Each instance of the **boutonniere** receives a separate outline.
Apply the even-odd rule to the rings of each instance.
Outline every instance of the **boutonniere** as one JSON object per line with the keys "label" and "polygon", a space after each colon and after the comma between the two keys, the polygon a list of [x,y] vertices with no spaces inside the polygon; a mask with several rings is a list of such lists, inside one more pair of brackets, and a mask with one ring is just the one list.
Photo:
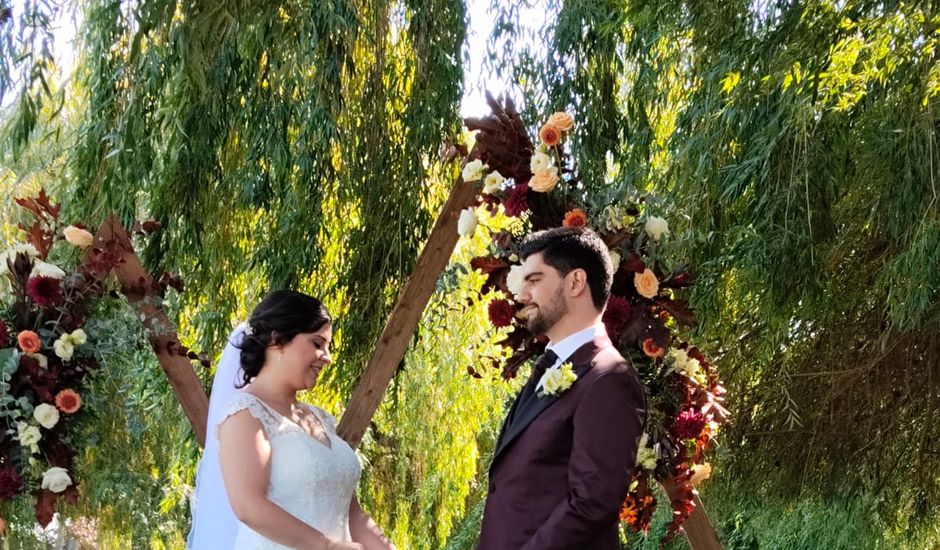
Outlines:
{"label": "boutonniere", "polygon": [[566,362],[558,366],[547,369],[540,380],[540,384],[541,388],[538,393],[539,398],[547,396],[558,396],[568,390],[577,379],[577,375],[573,370],[571,363]]}

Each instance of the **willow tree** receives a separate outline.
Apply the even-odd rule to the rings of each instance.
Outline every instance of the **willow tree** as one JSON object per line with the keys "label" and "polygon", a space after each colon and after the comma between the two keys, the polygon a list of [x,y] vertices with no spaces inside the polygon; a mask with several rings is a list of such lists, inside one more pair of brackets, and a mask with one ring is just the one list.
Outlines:
{"label": "willow tree", "polygon": [[[52,21],[64,8],[54,0],[26,2],[22,14],[0,3],[1,52],[0,93],[16,102],[4,116],[4,158],[17,166],[5,176],[18,183],[31,176],[56,187],[69,215],[96,223],[115,210],[127,224],[139,218],[154,218],[163,228],[139,249],[150,271],[179,270],[188,289],[173,306],[189,347],[219,351],[230,327],[270,288],[295,287],[325,296],[337,322],[338,363],[319,391],[327,407],[336,407],[350,391],[459,168],[438,158],[441,144],[458,140],[465,16],[463,3],[451,0],[284,2],[182,2],[160,0],[125,3],[91,0],[74,3],[82,24],[77,45],[77,65],[66,95],[79,103],[81,114],[59,138],[56,156],[66,170],[40,178],[22,158],[35,153],[56,116],[55,65],[36,52],[54,51]],[[431,494],[416,504],[428,520],[406,522],[413,510],[395,508],[393,489],[379,475],[369,479],[365,504],[390,502],[388,509],[375,510],[403,540],[422,540],[430,525],[443,541],[465,505],[464,491]],[[463,430],[458,442],[449,430],[439,430],[454,446],[431,444],[423,453],[430,464],[453,463],[467,488],[475,473],[476,455],[465,453],[466,444],[476,447],[476,434]],[[388,451],[427,432],[419,422],[397,425],[367,443],[367,452],[400,461],[409,456]],[[504,394],[486,387],[467,407],[498,411]],[[424,470],[407,485],[390,475],[397,487],[419,487],[431,474]],[[453,367],[451,387],[464,383],[460,364]]]}
{"label": "willow tree", "polygon": [[549,2],[549,25],[529,30],[520,22],[518,8],[493,3],[497,21],[491,45],[495,71],[518,85],[516,93],[535,114],[566,108],[577,114],[580,125],[576,151],[585,183],[601,195],[607,187],[630,186],[655,193],[700,281],[691,297],[702,320],[695,339],[709,341],[728,386],[737,422],[726,435],[728,456],[720,477],[733,480],[739,493],[788,499],[856,492],[872,496],[890,526],[909,513],[924,519],[940,505],[937,425],[940,306],[940,229],[938,127],[940,13],[935,2],[793,1],[630,2]]}

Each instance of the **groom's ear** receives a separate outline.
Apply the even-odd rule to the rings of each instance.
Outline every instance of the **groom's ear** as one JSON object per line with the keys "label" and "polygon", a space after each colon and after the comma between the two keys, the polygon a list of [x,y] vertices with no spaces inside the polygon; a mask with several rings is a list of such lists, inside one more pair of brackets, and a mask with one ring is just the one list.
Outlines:
{"label": "groom's ear", "polygon": [[579,268],[570,271],[567,280],[568,294],[573,297],[580,297],[585,291],[589,292],[586,270]]}

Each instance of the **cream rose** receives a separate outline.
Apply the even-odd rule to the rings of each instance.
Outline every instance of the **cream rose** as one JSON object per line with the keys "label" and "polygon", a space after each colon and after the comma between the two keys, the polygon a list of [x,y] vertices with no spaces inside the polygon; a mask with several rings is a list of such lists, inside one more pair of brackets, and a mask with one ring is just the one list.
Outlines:
{"label": "cream rose", "polygon": [[40,261],[37,261],[32,269],[31,276],[40,276],[58,279],[65,277],[65,272],[58,267],[52,264]]}
{"label": "cream rose", "polygon": [[35,408],[33,412],[33,418],[43,427],[47,429],[51,429],[59,422],[59,411],[52,405],[46,403],[42,403]]}
{"label": "cream rose", "polygon": [[641,273],[636,273],[634,277],[634,283],[638,293],[642,296],[652,300],[659,292],[659,282],[652,270],[647,268]]}
{"label": "cream rose", "polygon": [[44,355],[40,353],[28,353],[27,355],[32,358],[36,360],[40,367],[40,368],[47,369],[48,367],[48,358]]}
{"label": "cream rose", "polygon": [[648,434],[644,433],[639,443],[636,462],[636,466],[646,470],[655,470],[657,463],[657,451],[648,446]]}
{"label": "cream rose", "polygon": [[660,217],[651,216],[647,220],[645,226],[645,232],[654,241],[659,242],[663,236],[668,236],[669,234],[668,224],[666,220]]}
{"label": "cream rose", "polygon": [[466,163],[464,167],[462,173],[463,180],[467,182],[473,182],[481,179],[486,168],[482,161],[478,159]]}
{"label": "cream rose", "polygon": [[534,174],[553,166],[552,158],[548,155],[539,151],[532,156],[530,162],[530,171]]}
{"label": "cream rose", "polygon": [[33,244],[25,243],[19,243],[10,248],[1,255],[0,256],[0,273],[5,273],[9,271],[8,262],[13,262],[19,254],[25,254],[30,260],[37,258],[40,254]]}
{"label": "cream rose", "polygon": [[68,486],[72,485],[72,481],[65,468],[57,467],[50,468],[43,474],[41,487],[55,493],[62,493]]}
{"label": "cream rose", "polygon": [[556,112],[549,117],[548,122],[556,127],[563,132],[567,132],[573,129],[574,124],[574,120],[573,116],[565,112]]}
{"label": "cream rose", "polygon": [[87,334],[81,329],[75,329],[69,336],[73,345],[77,346],[84,345],[87,341]]}
{"label": "cream rose", "polygon": [[499,191],[505,179],[498,171],[493,171],[488,174],[484,180],[483,194],[492,194]]}
{"label": "cream rose", "polygon": [[88,231],[75,226],[70,226],[63,229],[63,234],[67,242],[79,248],[86,248],[93,244],[94,238],[92,234]]}
{"label": "cream rose", "polygon": [[509,291],[515,296],[521,293],[524,282],[522,265],[512,265],[506,277],[506,284]]}
{"label": "cream rose", "polygon": [[693,486],[693,487],[708,479],[712,472],[712,467],[708,462],[700,465],[696,465],[692,467],[692,474],[689,480],[689,484]]}
{"label": "cream rose", "polygon": [[557,184],[559,180],[556,167],[550,167],[537,172],[531,179],[528,186],[534,191],[543,193],[550,192]]}
{"label": "cream rose", "polygon": [[64,335],[55,341],[53,346],[55,354],[64,361],[69,361],[72,357],[74,353],[74,345],[68,335]]}
{"label": "cream rose", "polygon": [[478,220],[474,208],[466,208],[461,213],[458,220],[458,233],[460,236],[467,237],[472,236],[478,224]]}
{"label": "cream rose", "polygon": [[30,425],[24,422],[20,422],[17,424],[18,438],[22,446],[27,447],[32,447],[38,444],[41,439],[41,433],[38,427]]}
{"label": "cream rose", "polygon": [[617,271],[620,265],[622,258],[620,254],[616,251],[611,250],[609,253],[610,258],[612,267],[615,272]]}

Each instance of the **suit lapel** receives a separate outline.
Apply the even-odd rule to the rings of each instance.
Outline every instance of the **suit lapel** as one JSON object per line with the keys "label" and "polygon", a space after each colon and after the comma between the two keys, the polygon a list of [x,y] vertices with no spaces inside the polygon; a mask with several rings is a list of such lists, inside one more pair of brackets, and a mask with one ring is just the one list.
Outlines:
{"label": "suit lapel", "polygon": [[[501,454],[513,440],[517,438],[539,414],[564,395],[536,397],[527,400],[528,394],[535,391],[538,381],[536,380],[523,388],[504,421],[491,464],[491,468]],[[575,384],[591,369],[593,358],[603,349],[611,345],[609,338],[605,335],[600,335],[580,348],[564,362],[571,362],[577,377]],[[525,404],[520,408],[520,402]]]}

